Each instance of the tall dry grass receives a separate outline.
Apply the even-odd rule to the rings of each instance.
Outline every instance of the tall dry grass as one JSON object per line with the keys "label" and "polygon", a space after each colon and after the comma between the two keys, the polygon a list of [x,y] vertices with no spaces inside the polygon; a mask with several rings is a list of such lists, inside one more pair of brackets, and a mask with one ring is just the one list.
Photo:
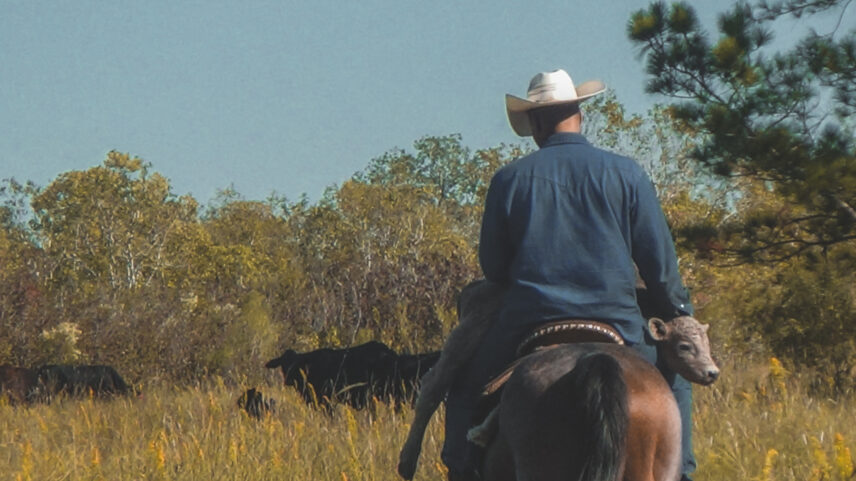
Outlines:
{"label": "tall dry grass", "polygon": [[[276,412],[259,420],[250,417],[235,405],[242,388],[214,382],[192,387],[158,387],[146,390],[142,397],[74,400],[67,399],[48,405],[25,407],[0,406],[0,480],[318,480],[369,480],[390,479],[394,476],[399,442],[405,437],[410,410],[397,411],[383,404],[377,404],[373,411],[356,411],[340,405],[331,415],[309,408],[292,390],[279,387],[264,387],[263,392],[278,401]],[[442,436],[439,424],[434,422],[426,436],[425,460],[420,479],[444,479],[436,463]]]}
{"label": "tall dry grass", "polygon": [[[379,403],[373,411],[355,411],[340,405],[331,416],[307,407],[292,390],[277,386],[263,387],[264,393],[278,400],[278,411],[260,420],[251,419],[235,405],[242,388],[218,381],[189,387],[158,386],[147,389],[141,398],[62,400],[49,405],[26,407],[0,406],[0,480],[389,480],[396,479],[397,454],[412,414],[408,407],[399,411]],[[853,422],[853,395],[844,395],[837,399],[820,398],[810,393],[808,375],[789,373],[775,361],[768,363],[732,363],[724,368],[723,378],[711,388],[696,388],[695,443],[699,465],[695,480],[819,481],[854,480],[853,455],[856,427]],[[442,411],[428,429],[417,480],[445,480],[439,454],[442,437]]]}
{"label": "tall dry grass", "polygon": [[816,384],[810,373],[789,373],[775,357],[761,363],[736,361],[726,368],[722,379],[709,388],[695,388],[694,443],[699,465],[697,480],[808,481],[855,480],[853,454],[856,441],[856,417],[853,413],[856,404],[853,393],[842,393],[833,398],[815,394],[809,386]]}

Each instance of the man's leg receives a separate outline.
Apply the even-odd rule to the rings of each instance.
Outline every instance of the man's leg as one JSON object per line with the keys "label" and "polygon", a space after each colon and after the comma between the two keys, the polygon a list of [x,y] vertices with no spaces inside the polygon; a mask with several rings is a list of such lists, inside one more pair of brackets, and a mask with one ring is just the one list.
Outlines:
{"label": "man's leg", "polygon": [[678,405],[682,424],[682,475],[684,480],[689,480],[691,475],[695,470],[697,466],[694,454],[692,442],[692,384],[678,374],[674,374],[672,379],[667,378]]}

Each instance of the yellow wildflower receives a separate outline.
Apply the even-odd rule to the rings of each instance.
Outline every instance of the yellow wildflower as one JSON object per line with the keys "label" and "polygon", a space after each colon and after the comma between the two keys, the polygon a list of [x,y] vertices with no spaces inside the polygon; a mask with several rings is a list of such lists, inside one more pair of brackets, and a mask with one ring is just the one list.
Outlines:
{"label": "yellow wildflower", "polygon": [[762,472],[761,481],[773,481],[773,470],[775,461],[779,454],[777,450],[771,448],[767,451]]}
{"label": "yellow wildflower", "polygon": [[820,481],[830,479],[832,470],[827,458],[826,452],[824,451],[820,441],[816,437],[812,436],[810,440],[813,461],[814,461],[811,478],[812,481]]}
{"label": "yellow wildflower", "polygon": [[835,464],[839,475],[842,480],[850,480],[854,473],[854,467],[850,449],[847,446],[844,438],[842,434],[836,433],[834,442],[835,456]]}
{"label": "yellow wildflower", "polygon": [[91,454],[91,464],[93,468],[99,467],[101,463],[101,459],[100,452],[97,447],[98,446],[93,446]]}
{"label": "yellow wildflower", "polygon": [[770,357],[769,367],[771,376],[775,379],[781,379],[785,377],[787,373],[780,360],[775,357]]}

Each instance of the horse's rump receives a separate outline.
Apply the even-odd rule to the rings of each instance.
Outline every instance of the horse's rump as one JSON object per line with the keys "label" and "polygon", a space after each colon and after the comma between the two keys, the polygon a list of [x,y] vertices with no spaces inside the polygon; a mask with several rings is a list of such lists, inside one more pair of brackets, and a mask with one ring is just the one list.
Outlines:
{"label": "horse's rump", "polygon": [[[648,479],[640,473],[654,473],[657,480],[678,479],[680,459],[680,419],[672,393],[657,369],[630,348],[618,345],[588,343],[562,346],[529,354],[517,367],[505,386],[500,404],[498,434],[488,451],[484,473],[486,480],[511,479],[575,479],[608,480],[620,479],[623,471],[625,480]],[[510,459],[514,466],[512,478],[505,473],[510,467],[491,465],[501,459]]]}

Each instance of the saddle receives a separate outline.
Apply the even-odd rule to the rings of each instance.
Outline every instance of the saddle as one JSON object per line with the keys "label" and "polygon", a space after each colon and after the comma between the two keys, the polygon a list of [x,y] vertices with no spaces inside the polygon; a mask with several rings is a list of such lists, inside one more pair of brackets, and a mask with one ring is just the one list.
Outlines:
{"label": "saddle", "polygon": [[[623,345],[624,341],[616,329],[602,322],[586,320],[562,320],[543,325],[532,331],[519,345],[517,349],[517,359],[500,374],[487,383],[482,394],[483,398],[494,398],[496,393],[501,389],[523,357],[538,350],[554,348],[563,344],[580,343],[610,343]],[[486,403],[492,404],[491,400]]]}

